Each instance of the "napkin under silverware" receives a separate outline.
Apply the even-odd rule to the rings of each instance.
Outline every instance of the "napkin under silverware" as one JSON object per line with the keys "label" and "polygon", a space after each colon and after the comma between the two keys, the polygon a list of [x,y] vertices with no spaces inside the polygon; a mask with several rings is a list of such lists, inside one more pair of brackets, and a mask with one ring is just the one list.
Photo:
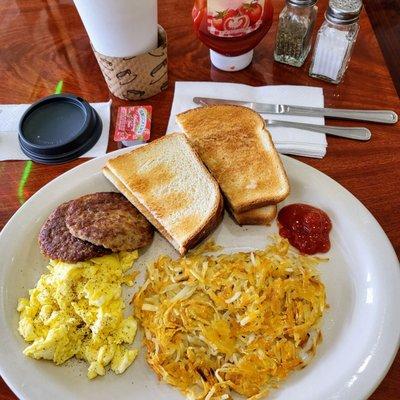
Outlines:
{"label": "napkin under silverware", "polygon": [[[241,101],[250,101],[268,103],[275,103],[316,107],[324,107],[324,98],[322,88],[315,87],[286,85],[282,86],[270,86],[254,87],[242,84],[211,82],[176,82],[173,102],[168,126],[167,133],[181,131],[175,120],[175,116],[181,112],[198,107],[193,101],[193,97],[217,97],[223,99],[229,99]],[[271,126],[269,128],[278,151],[284,154],[289,154],[318,158],[322,158],[326,155],[327,142],[324,134],[290,128],[276,127]],[[316,117],[292,116],[278,116],[281,120],[324,125],[324,118]],[[262,114],[265,119],[277,119],[277,115]]]}

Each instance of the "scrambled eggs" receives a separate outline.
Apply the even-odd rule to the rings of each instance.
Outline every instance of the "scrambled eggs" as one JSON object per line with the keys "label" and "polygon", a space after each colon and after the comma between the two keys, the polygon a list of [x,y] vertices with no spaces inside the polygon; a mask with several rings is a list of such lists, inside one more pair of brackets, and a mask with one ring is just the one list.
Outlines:
{"label": "scrambled eggs", "polygon": [[275,243],[262,250],[249,253],[224,254],[212,256],[203,253],[218,251],[218,247],[211,243],[207,243],[187,256],[176,260],[164,256],[148,267],[148,279],[134,299],[135,316],[140,320],[145,331],[145,344],[148,350],[147,359],[150,365],[162,379],[178,388],[191,399],[231,399],[231,389],[253,400],[264,396],[292,371],[305,366],[312,357],[321,338],[319,326],[325,307],[325,289],[315,267],[322,260],[315,257],[303,256],[290,249],[288,240],[276,239]]}
{"label": "scrambled eggs", "polygon": [[19,332],[27,342],[33,342],[22,352],[27,356],[37,359],[53,360],[58,366],[74,356],[89,362],[88,378],[92,379],[106,372],[105,367],[110,364],[112,370],[117,374],[123,373],[132,363],[139,352],[126,346],[133,342],[137,329],[137,321],[131,316],[124,318],[123,312],[125,305],[122,299],[122,284],[133,286],[135,274],[124,274],[138,257],[138,251],[132,251],[108,255],[73,264],[59,261],[51,260],[48,268],[50,272],[41,276],[35,288],[29,291],[30,298],[20,298],[17,309],[20,313]]}

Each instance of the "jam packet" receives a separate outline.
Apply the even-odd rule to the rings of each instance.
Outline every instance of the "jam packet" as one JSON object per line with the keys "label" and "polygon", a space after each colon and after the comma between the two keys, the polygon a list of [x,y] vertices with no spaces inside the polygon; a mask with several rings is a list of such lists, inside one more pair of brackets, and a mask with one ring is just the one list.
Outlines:
{"label": "jam packet", "polygon": [[150,137],[152,106],[125,106],[123,107],[119,107],[117,112],[116,127],[114,135],[114,141],[119,141],[126,146],[131,146],[143,142],[147,142],[150,138]]}

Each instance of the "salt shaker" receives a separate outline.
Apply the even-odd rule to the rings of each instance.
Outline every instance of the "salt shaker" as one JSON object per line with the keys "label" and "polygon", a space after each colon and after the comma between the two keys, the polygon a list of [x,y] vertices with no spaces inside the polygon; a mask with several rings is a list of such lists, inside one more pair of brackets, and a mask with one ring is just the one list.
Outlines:
{"label": "salt shaker", "polygon": [[310,76],[328,81],[337,84],[341,82],[350,60],[351,55],[359,30],[359,17],[362,7],[362,0],[330,0],[328,9],[325,15],[325,20],[318,33],[312,61],[309,72]]}
{"label": "salt shaker", "polygon": [[274,57],[276,61],[298,67],[302,66],[309,53],[311,46],[311,37],[318,9],[316,5],[317,0],[287,0],[286,5],[279,16],[279,20]]}

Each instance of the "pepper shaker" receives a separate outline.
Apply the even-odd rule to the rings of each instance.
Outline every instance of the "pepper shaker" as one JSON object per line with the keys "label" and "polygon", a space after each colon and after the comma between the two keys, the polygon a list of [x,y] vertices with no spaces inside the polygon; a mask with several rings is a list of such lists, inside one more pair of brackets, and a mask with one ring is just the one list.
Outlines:
{"label": "pepper shaker", "polygon": [[298,67],[302,66],[309,53],[311,46],[311,37],[318,9],[316,5],[317,0],[287,0],[286,5],[279,16],[279,21],[276,39],[276,45],[274,55],[276,61]]}
{"label": "pepper shaker", "polygon": [[356,41],[359,30],[359,17],[362,7],[362,0],[330,0],[328,8],[325,15],[325,20],[318,33],[312,61],[309,72],[310,76],[331,82],[336,84],[340,83],[348,66],[353,48]]}

